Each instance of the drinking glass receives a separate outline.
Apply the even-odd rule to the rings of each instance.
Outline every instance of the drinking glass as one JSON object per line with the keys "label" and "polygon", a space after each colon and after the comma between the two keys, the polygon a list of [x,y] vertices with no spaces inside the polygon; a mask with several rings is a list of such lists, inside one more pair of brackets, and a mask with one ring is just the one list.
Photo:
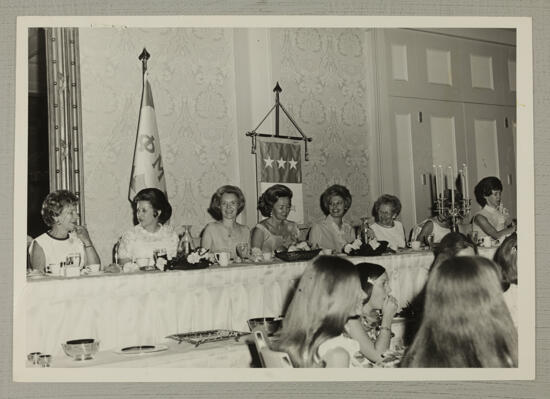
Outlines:
{"label": "drinking glass", "polygon": [[249,250],[249,244],[245,242],[246,243],[238,243],[236,247],[236,251],[238,256],[243,260],[249,258],[250,255]]}

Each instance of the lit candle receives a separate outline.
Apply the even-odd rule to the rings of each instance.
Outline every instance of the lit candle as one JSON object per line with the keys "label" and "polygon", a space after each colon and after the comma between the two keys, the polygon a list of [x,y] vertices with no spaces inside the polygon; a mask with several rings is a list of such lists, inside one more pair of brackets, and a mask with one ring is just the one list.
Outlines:
{"label": "lit candle", "polygon": [[468,178],[467,165],[465,164],[463,164],[464,178],[465,182],[464,186],[465,190],[464,195],[466,199],[469,199],[469,183]]}
{"label": "lit candle", "polygon": [[451,191],[451,208],[454,208],[454,186],[453,171],[452,166],[448,166],[448,181],[449,187]]}
{"label": "lit candle", "polygon": [[434,165],[433,163],[433,179],[431,179],[432,183],[432,192],[435,196],[437,200],[437,177],[436,172],[437,172],[435,163]]}
{"label": "lit candle", "polygon": [[439,197],[442,198],[445,193],[445,176],[443,173],[443,166],[439,165],[439,182],[441,183],[439,186]]}
{"label": "lit candle", "polygon": [[461,186],[461,190],[462,198],[464,199],[466,198],[465,191],[465,184],[464,173],[462,169],[459,172],[460,182]]}

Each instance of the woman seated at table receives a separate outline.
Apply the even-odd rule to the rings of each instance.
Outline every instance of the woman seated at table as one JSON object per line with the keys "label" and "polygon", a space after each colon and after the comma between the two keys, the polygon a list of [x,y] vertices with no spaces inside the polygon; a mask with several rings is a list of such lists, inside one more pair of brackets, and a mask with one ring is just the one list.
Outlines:
{"label": "woman seated at table", "polygon": [[401,209],[401,202],[396,196],[385,194],[378,198],[373,207],[373,215],[376,221],[369,227],[374,231],[377,241],[387,241],[389,247],[395,251],[399,248],[403,248],[406,246],[404,229],[402,223],[395,219],[399,216]]}
{"label": "woman seated at table", "polygon": [[438,215],[432,217],[425,220],[416,226],[415,227],[411,236],[411,241],[419,241],[424,244],[429,245],[429,237],[433,234],[433,243],[439,243],[442,239],[446,235],[451,232],[450,227],[450,219],[447,217],[438,214]]}
{"label": "woman seated at table", "polygon": [[172,208],[165,195],[161,190],[154,188],[145,188],[136,195],[132,202],[135,219],[137,223],[134,227],[122,234],[119,243],[118,252],[119,262],[122,266],[129,262],[134,262],[141,267],[154,265],[154,258],[153,254],[156,249],[165,249],[169,260],[177,254],[178,236],[170,226],[164,224],[170,219],[172,212]]}
{"label": "woman seated at table", "polygon": [[244,243],[249,247],[250,237],[250,230],[247,226],[240,224],[236,221],[237,216],[242,212],[245,206],[245,198],[240,188],[230,185],[224,185],[217,190],[212,197],[210,206],[208,212],[217,220],[207,225],[202,235],[201,244],[202,247],[208,249],[213,253],[221,251],[230,251],[232,259],[236,257],[236,250],[237,244]]}
{"label": "woman seated at table", "polygon": [[290,304],[284,320],[277,349],[288,353],[295,367],[361,367],[366,360],[360,356],[360,347],[358,342],[344,335],[344,327],[349,318],[359,314],[365,295],[361,289],[357,269],[352,263],[340,257],[320,256],[307,266],[299,282],[298,287]]}
{"label": "woman seated at table", "polygon": [[495,263],[500,267],[502,280],[502,286],[504,293],[504,299],[510,312],[514,325],[518,326],[517,317],[518,309],[517,300],[518,296],[517,292],[518,288],[517,261],[517,234],[513,233],[504,240],[495,253],[494,258]]}
{"label": "woman seated at table", "polygon": [[342,219],[351,206],[352,200],[351,194],[346,187],[339,185],[332,185],[324,191],[321,197],[321,208],[326,217],[323,221],[315,223],[312,226],[309,235],[309,241],[313,247],[319,247],[325,249],[330,249],[337,253],[341,253],[345,245],[355,240],[355,233],[353,227],[347,222]]}
{"label": "woman seated at table", "polygon": [[455,257],[445,261],[431,272],[427,284],[424,314],[420,328],[412,344],[407,350],[401,363],[401,367],[517,367],[518,361],[517,353],[518,349],[517,334],[503,297],[501,284],[496,265],[491,260],[481,257]]}
{"label": "woman seated at table", "polygon": [[65,190],[58,190],[48,194],[42,204],[41,215],[46,225],[51,229],[34,239],[29,248],[31,265],[33,269],[44,272],[47,264],[60,264],[67,261],[67,256],[77,254],[80,259],[79,267],[95,264],[100,264],[100,259],[87,231],[86,227],[77,224],[78,218],[77,208],[78,198],[72,192]]}
{"label": "woman seated at table", "polygon": [[398,308],[397,300],[390,294],[389,279],[385,269],[381,266],[377,264],[367,263],[360,263],[356,265],[358,270],[362,289],[365,293],[367,297],[362,307],[360,316],[349,320],[346,325],[346,332],[350,337],[359,342],[361,352],[365,355],[367,359],[374,363],[381,362],[383,359],[381,355],[389,349],[391,337],[391,326],[393,318]]}
{"label": "woman seated at table", "polygon": [[291,202],[293,194],[289,188],[279,183],[268,188],[260,197],[258,201],[258,208],[263,216],[267,218],[256,224],[252,231],[251,245],[254,252],[272,252],[276,250],[283,250],[296,243],[299,235],[299,229],[295,222],[287,220],[288,215],[291,209]]}
{"label": "woman seated at table", "polygon": [[483,178],[476,186],[474,190],[477,201],[483,208],[475,214],[472,220],[472,229],[474,233],[477,232],[478,238],[489,236],[497,240],[501,239],[511,234],[516,231],[516,227],[515,223],[510,217],[507,210],[501,205],[502,183],[497,177],[492,177]]}

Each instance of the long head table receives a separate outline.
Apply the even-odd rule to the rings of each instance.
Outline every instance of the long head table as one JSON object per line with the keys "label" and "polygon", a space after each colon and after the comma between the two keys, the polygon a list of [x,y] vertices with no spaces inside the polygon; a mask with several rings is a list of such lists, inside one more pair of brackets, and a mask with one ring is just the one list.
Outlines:
{"label": "long head table", "polygon": [[[307,262],[293,262],[287,263],[275,261],[267,264],[243,264],[197,270],[124,274],[107,274],[69,278],[46,278],[27,281],[24,290],[26,326],[26,348],[28,353],[37,351],[54,355],[62,355],[61,343],[71,339],[94,338],[101,341],[101,350],[115,350],[124,346],[154,344],[163,341],[166,336],[171,334],[214,329],[225,329],[248,331],[246,320],[255,317],[277,316],[282,315]],[[403,307],[421,290],[426,280],[429,267],[433,260],[433,253],[426,251],[408,251],[397,255],[374,257],[348,257],[353,263],[368,262],[381,264],[388,272],[392,293]],[[492,258],[493,249],[483,249],[480,254]]]}

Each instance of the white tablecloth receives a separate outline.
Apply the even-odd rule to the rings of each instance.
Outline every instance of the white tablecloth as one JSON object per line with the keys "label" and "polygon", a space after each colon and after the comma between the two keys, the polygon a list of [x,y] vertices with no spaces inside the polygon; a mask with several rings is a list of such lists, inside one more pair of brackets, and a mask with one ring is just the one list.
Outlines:
{"label": "white tablecloth", "polygon": [[[199,270],[92,276],[72,278],[51,278],[27,281],[24,289],[27,353],[37,351],[54,355],[62,354],[61,343],[71,339],[91,338],[100,339],[102,350],[120,348],[124,346],[161,343],[164,337],[170,334],[221,328],[243,331],[248,331],[246,320],[253,317],[278,316],[282,314],[307,263],[303,262],[251,265],[239,265],[222,268],[216,267]],[[365,258],[349,257],[354,264],[364,261],[381,264],[389,274],[392,293],[403,307],[423,288],[433,256],[430,252],[412,252],[398,255]]]}

